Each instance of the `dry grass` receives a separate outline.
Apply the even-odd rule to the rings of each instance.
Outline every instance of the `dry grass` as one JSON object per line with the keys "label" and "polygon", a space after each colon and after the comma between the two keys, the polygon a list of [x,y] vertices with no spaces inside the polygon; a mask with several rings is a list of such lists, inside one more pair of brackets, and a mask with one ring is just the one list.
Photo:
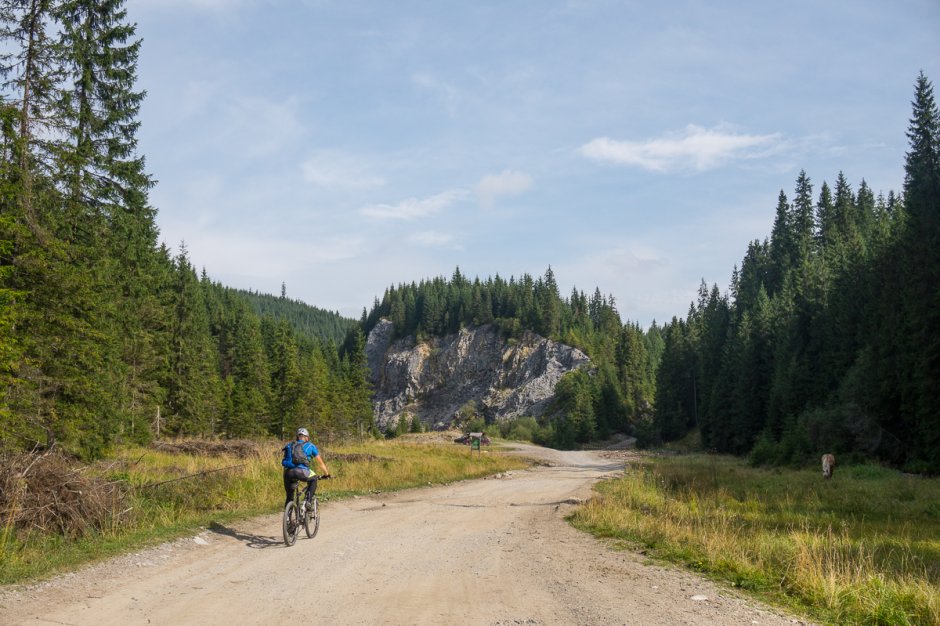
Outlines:
{"label": "dry grass", "polygon": [[[0,584],[42,577],[69,567],[181,535],[210,524],[280,510],[284,502],[280,442],[271,440],[227,442],[191,440],[158,443],[146,448],[125,447],[105,462],[85,466],[58,454],[22,455],[0,459],[0,555]],[[465,446],[400,441],[376,441],[360,445],[336,446],[322,452],[334,479],[323,483],[318,493],[323,501],[363,494],[450,482],[525,467],[525,462],[515,457],[486,452],[470,456]]]}
{"label": "dry grass", "polygon": [[832,481],[823,483],[815,472],[773,471],[749,468],[735,459],[687,456],[655,460],[628,473],[623,479],[600,486],[598,497],[574,516],[575,525],[600,535],[622,539],[656,556],[675,561],[771,599],[808,612],[818,619],[838,624],[940,624],[940,481],[915,478],[875,468],[843,469]]}

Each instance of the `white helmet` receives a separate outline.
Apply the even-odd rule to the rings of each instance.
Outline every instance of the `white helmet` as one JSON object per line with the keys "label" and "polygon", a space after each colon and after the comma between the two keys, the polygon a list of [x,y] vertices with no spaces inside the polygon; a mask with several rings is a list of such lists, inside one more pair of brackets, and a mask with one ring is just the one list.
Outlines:
{"label": "white helmet", "polygon": [[296,436],[304,436],[309,437],[309,433],[307,429],[305,428],[299,428],[296,433]]}

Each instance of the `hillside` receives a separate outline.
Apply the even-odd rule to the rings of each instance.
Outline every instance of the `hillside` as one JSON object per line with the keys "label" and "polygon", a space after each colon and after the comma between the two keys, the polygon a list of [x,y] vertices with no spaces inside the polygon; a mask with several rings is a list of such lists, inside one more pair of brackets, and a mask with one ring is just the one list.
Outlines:
{"label": "hillside", "polygon": [[333,342],[337,345],[341,344],[350,328],[356,324],[355,320],[343,317],[338,313],[316,307],[299,300],[290,299],[283,295],[277,296],[242,290],[235,290],[247,300],[256,314],[262,317],[269,316],[276,321],[286,320],[295,333],[306,338]]}

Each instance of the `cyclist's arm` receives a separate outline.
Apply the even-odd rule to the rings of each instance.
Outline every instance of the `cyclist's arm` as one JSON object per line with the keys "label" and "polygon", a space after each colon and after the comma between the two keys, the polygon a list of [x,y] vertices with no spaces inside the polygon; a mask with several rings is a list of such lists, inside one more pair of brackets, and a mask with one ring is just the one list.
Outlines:
{"label": "cyclist's arm", "polygon": [[318,464],[322,471],[322,475],[326,475],[330,473],[329,472],[322,458],[322,454],[318,454],[315,458]]}

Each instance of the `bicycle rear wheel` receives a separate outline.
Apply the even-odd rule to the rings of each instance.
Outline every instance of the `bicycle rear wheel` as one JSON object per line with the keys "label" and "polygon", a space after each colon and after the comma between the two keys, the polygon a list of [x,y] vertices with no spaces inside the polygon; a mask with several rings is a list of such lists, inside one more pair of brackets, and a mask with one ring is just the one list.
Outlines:
{"label": "bicycle rear wheel", "polygon": [[294,501],[291,501],[285,506],[282,523],[283,538],[286,546],[292,546],[296,541],[300,526],[302,522],[299,518],[299,512]]}
{"label": "bicycle rear wheel", "polygon": [[315,495],[314,496],[311,503],[307,508],[304,520],[304,524],[307,537],[311,538],[315,537],[318,531],[320,521],[320,517],[318,505],[318,501]]}

